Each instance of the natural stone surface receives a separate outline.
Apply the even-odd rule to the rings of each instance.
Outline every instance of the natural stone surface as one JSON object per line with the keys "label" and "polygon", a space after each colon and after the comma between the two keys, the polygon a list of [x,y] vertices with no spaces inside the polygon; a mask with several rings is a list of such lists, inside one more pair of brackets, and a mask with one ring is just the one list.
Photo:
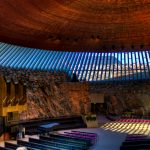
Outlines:
{"label": "natural stone surface", "polygon": [[30,119],[50,117],[68,116],[72,115],[83,114],[88,114],[90,111],[90,103],[89,92],[92,93],[92,92],[97,93],[104,95],[104,101],[106,105],[106,111],[111,114],[121,114],[126,111],[132,111],[136,114],[143,115],[141,114],[150,115],[150,81],[142,81],[118,83],[108,84],[100,84],[98,83],[90,84],[83,82],[67,82],[67,75],[64,73],[36,72],[26,71],[28,72],[23,71],[5,70],[1,69],[0,72],[2,74],[5,76],[9,76],[10,79],[17,78],[19,82],[22,82],[26,84],[27,107],[27,111],[20,113],[20,119]]}
{"label": "natural stone surface", "polygon": [[121,84],[107,85],[102,85],[98,84],[92,85],[90,86],[90,90],[91,92],[95,91],[101,93],[105,95],[104,100],[107,105],[107,112],[111,114],[117,114],[117,115],[121,114],[126,111],[132,111],[136,114],[142,115],[142,114],[146,115],[150,114],[150,86],[149,82],[137,82],[135,83],[129,82],[125,84],[119,83]]}
{"label": "natural stone surface", "polygon": [[6,79],[13,80],[13,78],[17,79],[19,83],[20,82],[24,83],[26,86],[27,108],[27,110],[20,113],[20,119],[33,119],[37,118],[54,117],[64,116],[77,115],[88,113],[89,113],[90,109],[90,104],[88,92],[88,84],[83,82],[82,83],[78,82],[69,82],[67,76],[67,74],[63,72],[46,72],[21,70],[16,70],[10,69],[0,68],[0,72],[4,77],[5,75]]}
{"label": "natural stone surface", "polygon": [[89,112],[90,111],[89,106],[90,106],[90,102],[88,96],[88,88],[86,84],[87,83],[69,83],[71,82],[65,83],[61,83],[49,82],[45,79],[46,80],[43,79],[45,83],[44,85],[46,85],[44,87],[39,84],[38,83],[38,87],[32,86],[32,88],[27,89],[27,100],[28,110],[24,112],[22,112],[21,117],[21,119],[33,119],[37,118],[66,116],[84,114]]}
{"label": "natural stone surface", "polygon": [[17,81],[17,82],[20,81],[23,83],[28,85],[29,86],[33,86],[30,84],[32,84],[36,85],[37,83],[41,85],[41,84],[43,85],[44,84],[43,79],[43,78],[47,79],[51,81],[58,82],[62,82],[67,81],[68,77],[66,73],[67,72],[58,72],[50,71],[52,72],[44,71],[37,71],[29,70],[13,69],[2,67],[0,65],[0,74],[4,76],[6,79],[7,80],[14,80],[14,82]]}

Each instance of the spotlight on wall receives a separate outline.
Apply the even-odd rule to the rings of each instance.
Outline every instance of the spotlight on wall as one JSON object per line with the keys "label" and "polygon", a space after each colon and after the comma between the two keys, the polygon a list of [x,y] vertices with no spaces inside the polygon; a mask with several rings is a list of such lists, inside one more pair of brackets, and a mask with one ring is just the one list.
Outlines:
{"label": "spotlight on wall", "polygon": [[68,36],[66,39],[68,42],[70,40]]}
{"label": "spotlight on wall", "polygon": [[100,39],[100,36],[98,34],[97,39]]}
{"label": "spotlight on wall", "polygon": [[91,35],[91,39],[94,39],[94,35]]}
{"label": "spotlight on wall", "polygon": [[140,49],[143,49],[144,48],[144,44],[141,44],[140,47]]}
{"label": "spotlight on wall", "polygon": [[134,45],[131,45],[131,49],[134,49],[135,48]]}
{"label": "spotlight on wall", "polygon": [[124,50],[125,46],[124,48],[124,45],[121,45],[121,49]]}
{"label": "spotlight on wall", "polygon": [[61,40],[63,38],[59,37],[58,36],[58,40]]}
{"label": "spotlight on wall", "polygon": [[77,42],[78,42],[78,38],[75,38],[74,41]]}
{"label": "spotlight on wall", "polygon": [[48,38],[50,39],[55,38],[51,35],[50,34]]}
{"label": "spotlight on wall", "polygon": [[112,50],[115,50],[115,45],[112,45]]}
{"label": "spotlight on wall", "polygon": [[104,50],[106,50],[106,46],[105,45],[101,48]]}

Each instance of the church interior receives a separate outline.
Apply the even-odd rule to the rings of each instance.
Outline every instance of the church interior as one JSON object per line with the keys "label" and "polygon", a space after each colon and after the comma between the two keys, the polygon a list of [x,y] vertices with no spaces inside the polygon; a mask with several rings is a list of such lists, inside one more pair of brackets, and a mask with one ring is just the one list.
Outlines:
{"label": "church interior", "polygon": [[103,150],[150,150],[150,0],[71,0],[0,0],[0,87],[0,150]]}

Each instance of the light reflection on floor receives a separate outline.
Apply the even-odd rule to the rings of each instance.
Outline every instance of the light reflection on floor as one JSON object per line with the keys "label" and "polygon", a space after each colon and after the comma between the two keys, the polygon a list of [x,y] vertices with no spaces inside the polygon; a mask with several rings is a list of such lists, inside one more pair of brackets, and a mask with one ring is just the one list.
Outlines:
{"label": "light reflection on floor", "polygon": [[103,128],[105,130],[109,130],[121,133],[136,134],[141,134],[145,135],[150,136],[150,123],[145,123],[139,122],[140,123],[135,122],[137,123],[133,122],[110,122],[112,123],[107,123],[100,127]]}

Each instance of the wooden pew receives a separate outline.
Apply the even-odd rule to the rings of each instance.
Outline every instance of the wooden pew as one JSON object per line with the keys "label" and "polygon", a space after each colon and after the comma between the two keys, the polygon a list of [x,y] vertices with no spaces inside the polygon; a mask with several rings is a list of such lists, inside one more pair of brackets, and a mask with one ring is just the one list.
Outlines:
{"label": "wooden pew", "polygon": [[142,140],[130,141],[126,141],[121,144],[123,145],[135,145],[146,144],[150,144],[150,139],[144,139]]}
{"label": "wooden pew", "polygon": [[[27,146],[35,148],[42,150],[46,150],[44,149],[49,150],[60,150],[58,147],[50,146],[42,144],[30,142],[19,140],[17,140],[17,144],[24,146]],[[67,150],[69,149],[61,148],[61,150]]]}
{"label": "wooden pew", "polygon": [[77,138],[69,136],[67,136],[63,134],[57,134],[49,133],[49,136],[52,137],[60,137],[66,139],[73,139],[77,141],[79,141],[87,145],[87,146],[91,146],[92,145],[90,140],[86,139]]}
{"label": "wooden pew", "polygon": [[60,143],[68,143],[72,144],[76,146],[80,146],[81,148],[86,150],[87,148],[88,150],[88,146],[86,144],[76,140],[72,139],[66,139],[59,137],[53,137],[43,136],[38,137],[43,140],[52,141],[56,141]]}
{"label": "wooden pew", "polygon": [[42,143],[49,146],[54,146],[60,148],[66,148],[70,150],[73,150],[71,149],[76,150],[82,150],[82,148],[78,146],[73,146],[75,145],[68,143],[69,144],[59,143],[57,141],[53,142],[55,141],[51,141],[43,140],[39,139],[29,138],[29,142],[37,143],[42,144]]}

